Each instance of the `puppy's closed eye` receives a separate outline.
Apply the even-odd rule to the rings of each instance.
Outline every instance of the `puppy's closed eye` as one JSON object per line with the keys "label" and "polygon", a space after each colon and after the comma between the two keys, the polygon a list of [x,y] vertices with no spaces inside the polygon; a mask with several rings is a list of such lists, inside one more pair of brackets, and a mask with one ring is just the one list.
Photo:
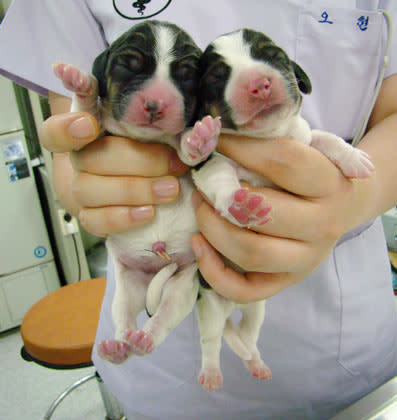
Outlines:
{"label": "puppy's closed eye", "polygon": [[180,63],[176,64],[173,70],[174,76],[177,80],[185,86],[188,87],[192,87],[196,85],[198,78],[198,70],[190,64],[182,62],[183,63]]}
{"label": "puppy's closed eye", "polygon": [[135,73],[135,74],[139,73],[143,71],[145,66],[145,60],[144,55],[137,51],[134,51],[127,55],[122,56],[118,58],[115,64],[114,63],[113,71],[117,73],[118,75],[123,76],[123,75],[131,77],[131,73]]}
{"label": "puppy's closed eye", "polygon": [[222,63],[218,63],[209,70],[206,75],[206,78],[209,83],[215,83],[219,81],[223,81],[229,76],[230,70],[228,66],[226,64]]}

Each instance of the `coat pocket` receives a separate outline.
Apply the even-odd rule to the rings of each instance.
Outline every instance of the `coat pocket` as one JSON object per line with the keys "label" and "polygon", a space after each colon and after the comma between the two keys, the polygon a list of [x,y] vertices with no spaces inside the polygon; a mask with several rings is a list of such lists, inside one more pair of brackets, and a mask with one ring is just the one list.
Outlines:
{"label": "coat pocket", "polygon": [[396,346],[397,319],[392,286],[390,267],[387,257],[386,245],[380,219],[377,219],[371,226],[356,236],[341,243],[334,250],[335,264],[341,292],[341,324],[338,362],[353,375],[364,375],[368,381],[374,380],[373,376],[379,376],[380,370],[390,368],[395,358]]}

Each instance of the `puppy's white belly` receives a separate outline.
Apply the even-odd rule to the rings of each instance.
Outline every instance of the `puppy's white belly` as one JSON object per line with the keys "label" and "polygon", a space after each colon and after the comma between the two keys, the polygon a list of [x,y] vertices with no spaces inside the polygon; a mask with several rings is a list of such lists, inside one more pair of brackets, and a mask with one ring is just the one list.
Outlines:
{"label": "puppy's white belly", "polygon": [[194,210],[191,201],[191,196],[193,191],[193,187],[190,178],[190,174],[180,178],[181,188],[181,192],[177,200],[173,203],[160,205],[156,207],[156,214],[151,223],[129,231],[116,234],[110,235],[107,241],[107,245],[110,249],[113,257],[118,259],[121,263],[130,268],[149,273],[156,273],[171,261],[157,255],[153,252],[152,248],[153,244],[160,241],[165,242],[167,254],[172,258],[171,262],[176,262],[182,267],[194,261],[194,256],[189,243],[190,237],[198,231]]}

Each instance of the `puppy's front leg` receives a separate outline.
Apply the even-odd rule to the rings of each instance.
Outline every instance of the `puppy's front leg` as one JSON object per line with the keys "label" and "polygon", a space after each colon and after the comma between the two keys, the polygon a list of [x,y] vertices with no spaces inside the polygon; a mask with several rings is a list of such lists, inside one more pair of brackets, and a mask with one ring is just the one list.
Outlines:
{"label": "puppy's front leg", "polygon": [[72,101],[71,112],[77,112],[82,111],[91,113],[99,120],[98,93],[98,82],[94,76],[83,71],[72,65],[61,62],[53,65],[53,70],[55,74],[62,82],[65,88],[74,93]]}
{"label": "puppy's front leg", "polygon": [[267,216],[270,210],[270,206],[266,202],[262,194],[250,192],[242,187],[239,180],[246,180],[251,182],[251,177],[248,176],[249,171],[242,168],[233,161],[218,153],[214,153],[212,157],[197,171],[193,170],[192,174],[195,185],[209,200],[220,214],[234,224],[243,227],[247,227],[264,224],[270,219]]}
{"label": "puppy's front leg", "polygon": [[207,159],[210,154],[216,149],[221,128],[220,117],[214,118],[208,115],[201,120],[196,122],[193,128],[187,130],[182,134],[180,144],[177,149],[180,159],[186,164],[190,166],[194,166]]}
{"label": "puppy's front leg", "polygon": [[374,166],[372,163],[368,154],[361,150],[353,147],[347,143],[341,138],[333,134],[319,130],[313,130],[311,146],[320,151],[339,167],[345,176],[352,178],[367,178],[373,172]]}

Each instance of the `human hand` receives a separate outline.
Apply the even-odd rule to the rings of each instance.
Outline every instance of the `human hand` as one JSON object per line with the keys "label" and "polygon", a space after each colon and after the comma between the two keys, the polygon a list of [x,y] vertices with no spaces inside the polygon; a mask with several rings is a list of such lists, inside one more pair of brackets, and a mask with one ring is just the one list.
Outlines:
{"label": "human hand", "polygon": [[40,139],[43,146],[54,154],[62,157],[69,165],[69,169],[53,175],[58,181],[57,195],[61,202],[68,202],[66,196],[70,195],[75,209],[75,213],[86,230],[98,236],[124,231],[151,221],[155,213],[155,205],[173,201],[179,193],[180,186],[176,176],[182,175],[188,168],[178,159],[175,151],[168,146],[157,144],[144,144],[137,141],[116,136],[106,136],[99,138],[99,126],[94,117],[86,113],[66,113],[52,116],[43,123],[40,132]]}
{"label": "human hand", "polygon": [[[291,285],[298,283],[315,270],[331,251],[338,239],[346,232],[358,224],[356,211],[358,203],[354,193],[356,182],[368,182],[347,179],[328,159],[315,149],[289,139],[278,139],[260,140],[229,136],[225,141],[224,135],[220,140],[218,150],[247,168],[262,174],[284,190],[268,188],[259,189],[247,186],[250,191],[260,191],[266,198],[266,203],[271,206],[270,221],[263,225],[250,230],[237,227],[218,215],[208,203],[198,193],[193,197],[200,233],[192,237],[191,244],[195,252],[201,273],[211,286],[220,294],[237,302],[245,303],[270,297]],[[243,269],[244,273],[237,272],[225,264],[219,253]]]}

